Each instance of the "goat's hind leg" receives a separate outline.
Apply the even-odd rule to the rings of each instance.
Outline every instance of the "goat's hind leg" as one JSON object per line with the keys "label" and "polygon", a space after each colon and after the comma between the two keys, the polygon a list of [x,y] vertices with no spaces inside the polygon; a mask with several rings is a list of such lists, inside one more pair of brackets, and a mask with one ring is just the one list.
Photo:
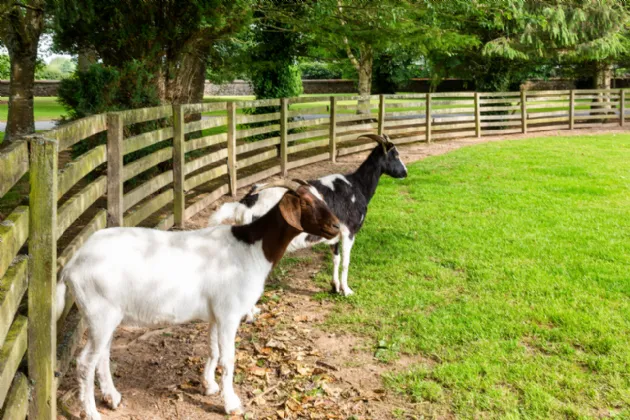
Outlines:
{"label": "goat's hind leg", "polygon": [[348,287],[348,273],[350,261],[351,250],[353,246],[355,237],[345,236],[344,234],[342,244],[342,267],[341,284],[342,292],[344,296],[349,296],[355,293]]}
{"label": "goat's hind leg", "polygon": [[222,377],[223,396],[225,405],[225,410],[227,414],[242,414],[243,410],[240,399],[233,390],[233,380],[235,356],[235,340],[238,327],[240,323],[240,319],[236,318],[227,318],[225,319],[217,319],[218,323],[218,337],[220,353],[220,362],[223,370]]}
{"label": "goat's hind leg", "polygon": [[211,321],[209,331],[209,357],[205,365],[203,385],[205,389],[205,395],[211,395],[217,393],[219,390],[219,386],[215,378],[215,373],[219,358],[218,327],[216,321]]}
{"label": "goat's hind leg", "polygon": [[336,244],[330,245],[330,249],[332,254],[333,262],[333,280],[332,285],[335,293],[340,293],[339,270],[341,260],[340,249],[340,243],[341,239]]}
{"label": "goat's hind leg", "polygon": [[113,410],[117,409],[121,401],[121,395],[115,387],[110,368],[110,351],[113,339],[113,336],[102,352],[97,368],[98,379],[104,402]]}

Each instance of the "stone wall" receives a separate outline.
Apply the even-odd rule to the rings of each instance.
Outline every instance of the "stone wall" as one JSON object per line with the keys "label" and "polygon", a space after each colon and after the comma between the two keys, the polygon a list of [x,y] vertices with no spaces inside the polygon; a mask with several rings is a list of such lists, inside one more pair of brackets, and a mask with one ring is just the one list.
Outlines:
{"label": "stone wall", "polygon": [[[330,94],[337,93],[356,94],[355,80],[340,79],[338,80],[303,80],[304,94]],[[551,79],[549,80],[539,80],[527,81],[521,85],[521,89],[533,91],[543,90],[588,89],[593,84],[589,81],[582,81],[578,82],[567,79]],[[233,96],[254,95],[249,82],[242,80],[236,80],[230,83],[217,85],[206,81],[204,91],[204,96]],[[474,83],[457,79],[445,79],[438,85],[437,92],[457,92],[474,91]],[[56,96],[60,81],[50,80],[36,80],[34,96]],[[430,79],[420,78],[411,79],[409,83],[402,91],[406,93],[421,93],[428,92],[430,87]],[[620,79],[612,79],[612,88],[630,88],[630,79]],[[9,93],[9,81],[0,80],[0,97],[7,97]]]}
{"label": "stone wall", "polygon": [[[42,96],[47,97],[56,96],[60,82],[56,80],[36,80],[34,87],[34,96]],[[9,80],[0,80],[0,97],[5,97],[9,96]]]}

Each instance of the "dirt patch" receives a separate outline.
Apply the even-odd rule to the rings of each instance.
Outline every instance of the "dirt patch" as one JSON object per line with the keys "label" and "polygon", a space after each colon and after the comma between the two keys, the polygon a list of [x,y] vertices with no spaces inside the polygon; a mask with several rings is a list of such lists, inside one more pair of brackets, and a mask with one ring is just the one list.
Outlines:
{"label": "dirt patch", "polygon": [[[414,404],[383,387],[382,375],[387,372],[401,371],[414,364],[432,362],[421,358],[407,357],[385,364],[374,357],[374,344],[364,338],[325,328],[324,321],[333,308],[333,303],[313,299],[313,295],[323,290],[311,280],[321,269],[328,251],[304,250],[292,255],[295,263],[283,272],[275,272],[260,303],[261,315],[253,324],[243,324],[239,330],[237,341],[236,391],[246,406],[247,418],[376,419],[433,417],[454,418],[445,407],[426,402]],[[224,419],[221,396],[204,397],[200,380],[208,352],[208,329],[206,323],[191,323],[155,331],[137,328],[122,327],[117,330],[111,354],[115,383],[123,398],[122,406],[112,412],[100,404],[99,409],[105,419]],[[399,147],[403,161],[411,162],[477,143],[505,140],[505,136],[445,141],[429,145],[422,143]],[[310,179],[327,174],[355,170],[365,157],[367,153],[344,157],[336,164],[325,162],[291,171],[291,177]],[[76,382],[72,371],[62,382],[58,394],[60,405],[70,419],[79,416],[80,408],[76,393]],[[210,208],[205,209],[188,223],[187,230],[205,227],[209,216],[220,203],[233,200],[226,196]],[[581,130],[575,133],[559,132],[541,132],[539,136],[599,134],[598,130]],[[508,137],[515,140],[534,137],[530,135]],[[239,198],[249,189],[244,187],[239,193]]]}

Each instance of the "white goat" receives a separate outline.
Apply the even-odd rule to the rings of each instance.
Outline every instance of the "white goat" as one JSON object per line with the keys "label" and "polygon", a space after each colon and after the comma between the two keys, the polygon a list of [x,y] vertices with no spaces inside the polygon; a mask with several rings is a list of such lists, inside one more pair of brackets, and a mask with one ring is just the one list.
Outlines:
{"label": "white goat", "polygon": [[252,308],[263,292],[265,279],[274,265],[280,260],[292,239],[303,231],[332,239],[339,234],[339,222],[323,201],[311,194],[311,187],[288,181],[281,181],[270,185],[288,188],[280,202],[254,223],[242,226],[222,226],[194,231],[166,232],[142,228],[113,228],[100,231],[91,236],[64,269],[57,290],[57,308],[60,313],[64,305],[66,284],[70,289],[88,325],[88,341],[77,362],[81,401],[88,419],[101,419],[94,398],[94,378],[96,369],[104,401],[114,410],[122,399],[112,380],[109,363],[110,348],[114,331],[120,323],[150,326],[184,323],[193,320],[209,321],[210,327],[210,354],[203,373],[206,396],[220,390],[214,376],[218,361],[223,369],[222,385],[226,413],[242,413],[241,403],[233,388],[235,337],[241,318]]}

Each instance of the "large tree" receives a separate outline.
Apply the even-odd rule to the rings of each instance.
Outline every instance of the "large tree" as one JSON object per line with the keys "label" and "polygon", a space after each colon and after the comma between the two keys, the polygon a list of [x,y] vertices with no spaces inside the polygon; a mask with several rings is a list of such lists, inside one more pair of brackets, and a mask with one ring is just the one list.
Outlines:
{"label": "large tree", "polygon": [[483,46],[483,54],[490,57],[499,57],[515,60],[529,61],[536,60],[554,60],[565,64],[579,63],[590,70],[597,88],[609,88],[613,63],[628,52],[628,26],[630,15],[624,3],[617,0],[551,0],[547,1],[529,0],[486,0],[468,9],[469,16],[474,17],[485,29],[496,35]]}
{"label": "large tree", "polygon": [[439,49],[449,51],[474,45],[475,38],[460,34],[444,23],[431,3],[412,0],[336,0],[300,1],[297,5],[261,0],[260,6],[264,13],[273,16],[273,20],[283,22],[294,31],[300,32],[309,38],[313,44],[318,45],[330,55],[345,55],[357,72],[359,94],[364,97],[371,93],[373,67],[375,58],[391,49],[412,46],[420,55],[432,49]]}
{"label": "large tree", "polygon": [[39,40],[44,29],[45,5],[45,0],[35,0],[13,1],[4,0],[0,5],[0,39],[9,52],[10,62],[10,89],[8,113],[8,118],[4,141],[10,142],[26,134],[34,133],[33,90]]}
{"label": "large tree", "polygon": [[78,54],[93,52],[101,59],[105,65],[122,68],[128,62],[139,61],[155,76],[154,80],[164,102],[184,103],[201,101],[208,57],[215,42],[240,30],[250,20],[250,0],[151,0],[139,2],[134,0],[58,0],[55,18],[55,45],[60,50]]}

